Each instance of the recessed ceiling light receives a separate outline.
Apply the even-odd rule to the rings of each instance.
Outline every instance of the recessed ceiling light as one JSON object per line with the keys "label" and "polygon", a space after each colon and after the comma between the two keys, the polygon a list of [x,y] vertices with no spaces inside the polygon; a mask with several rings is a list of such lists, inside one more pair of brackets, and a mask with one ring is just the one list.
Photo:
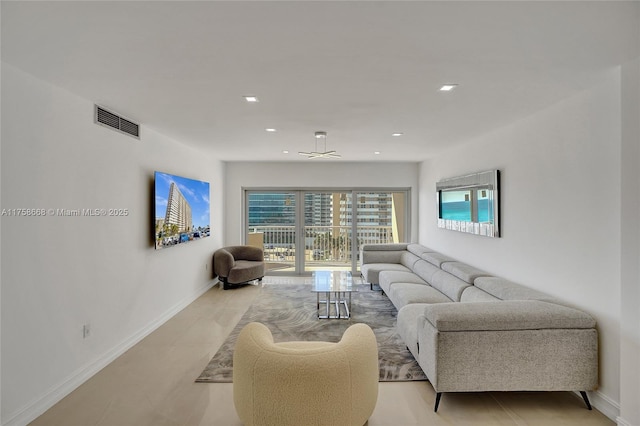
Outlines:
{"label": "recessed ceiling light", "polygon": [[266,128],[265,131],[268,132],[276,132],[276,129],[274,128]]}
{"label": "recessed ceiling light", "polygon": [[376,155],[378,155],[382,152],[378,151],[375,151],[374,154]]}
{"label": "recessed ceiling light", "polygon": [[252,95],[247,95],[249,96],[244,96],[245,100],[248,102],[258,102],[258,98],[257,97]]}
{"label": "recessed ceiling light", "polygon": [[403,133],[401,132],[396,132],[392,134],[392,136],[397,137],[399,137],[403,135]]}
{"label": "recessed ceiling light", "polygon": [[458,85],[456,84],[445,84],[438,90],[443,91],[451,91],[455,89]]}
{"label": "recessed ceiling light", "polygon": [[287,154],[290,152],[287,150],[283,150],[282,153]]}

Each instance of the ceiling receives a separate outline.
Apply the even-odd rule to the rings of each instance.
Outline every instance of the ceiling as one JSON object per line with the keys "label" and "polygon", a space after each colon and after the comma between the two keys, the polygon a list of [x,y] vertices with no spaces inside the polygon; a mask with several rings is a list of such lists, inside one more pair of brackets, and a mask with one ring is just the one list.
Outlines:
{"label": "ceiling", "polygon": [[[210,152],[224,161],[310,161],[296,153],[315,149],[314,131],[327,131],[326,148],[342,154],[342,160],[311,160],[315,161],[420,161],[525,117],[593,85],[602,72],[637,55],[637,4],[612,2],[434,2],[404,1],[374,2],[353,1],[243,2],[173,1],[160,2],[1,2],[2,61],[79,95],[181,142]],[[454,92],[440,92],[441,84],[458,83]],[[257,95],[259,103],[246,103],[244,95]]]}

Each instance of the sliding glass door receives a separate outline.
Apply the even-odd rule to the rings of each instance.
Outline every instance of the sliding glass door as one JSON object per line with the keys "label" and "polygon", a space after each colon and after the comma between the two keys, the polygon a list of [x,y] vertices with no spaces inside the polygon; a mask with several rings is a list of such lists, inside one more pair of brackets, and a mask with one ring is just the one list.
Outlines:
{"label": "sliding glass door", "polygon": [[275,191],[271,192],[251,191],[246,193],[246,213],[247,221],[246,244],[263,248],[267,270],[295,270],[297,241],[296,232],[298,218],[297,207],[297,201],[298,195],[296,191]]}
{"label": "sliding glass door", "polygon": [[303,271],[307,272],[315,270],[352,270],[352,226],[341,213],[341,207],[346,201],[351,199],[351,192],[330,192],[326,191],[316,192],[304,192],[304,231],[306,252]]}
{"label": "sliding glass door", "polygon": [[348,270],[355,272],[359,270],[359,252],[362,244],[388,243],[406,241],[408,233],[408,190],[381,191],[328,190],[289,190],[279,191],[247,190],[245,194],[246,243],[264,248],[268,271],[280,273],[304,274],[316,270]]}
{"label": "sliding glass door", "polygon": [[404,241],[406,230],[406,199],[405,192],[377,192],[370,191],[366,192],[358,192],[356,196],[356,211],[358,234],[362,244],[378,243],[381,242],[395,243]]}

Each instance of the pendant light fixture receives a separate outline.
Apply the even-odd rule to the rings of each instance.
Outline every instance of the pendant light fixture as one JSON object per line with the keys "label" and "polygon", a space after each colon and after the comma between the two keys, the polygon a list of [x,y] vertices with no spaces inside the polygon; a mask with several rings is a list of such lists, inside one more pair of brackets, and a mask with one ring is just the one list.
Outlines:
{"label": "pendant light fixture", "polygon": [[[309,152],[299,152],[299,154],[305,156],[309,159],[322,158],[341,158],[341,155],[337,154],[335,150],[327,151],[326,146],[327,133],[323,131],[316,131],[314,135],[315,137],[315,151]],[[318,149],[318,143],[321,139],[324,143],[324,152],[320,152]]]}

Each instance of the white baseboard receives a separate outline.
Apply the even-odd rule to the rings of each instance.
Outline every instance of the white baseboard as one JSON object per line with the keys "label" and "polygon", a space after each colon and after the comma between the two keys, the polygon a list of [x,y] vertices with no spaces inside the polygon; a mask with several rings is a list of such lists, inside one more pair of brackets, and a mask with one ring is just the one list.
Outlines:
{"label": "white baseboard", "polygon": [[145,326],[98,358],[75,371],[57,385],[52,387],[41,396],[27,404],[1,426],[24,426],[34,420],[97,373],[170,319],[215,285],[218,281],[211,281],[172,307],[156,319]]}
{"label": "white baseboard", "polygon": [[[587,392],[592,406],[614,422],[617,421],[620,412],[620,408],[619,403],[610,399],[610,398],[598,391],[592,392]],[[582,398],[580,394],[576,392],[577,397]]]}
{"label": "white baseboard", "polygon": [[632,423],[628,422],[620,417],[617,417],[616,420],[617,426],[634,426]]}

